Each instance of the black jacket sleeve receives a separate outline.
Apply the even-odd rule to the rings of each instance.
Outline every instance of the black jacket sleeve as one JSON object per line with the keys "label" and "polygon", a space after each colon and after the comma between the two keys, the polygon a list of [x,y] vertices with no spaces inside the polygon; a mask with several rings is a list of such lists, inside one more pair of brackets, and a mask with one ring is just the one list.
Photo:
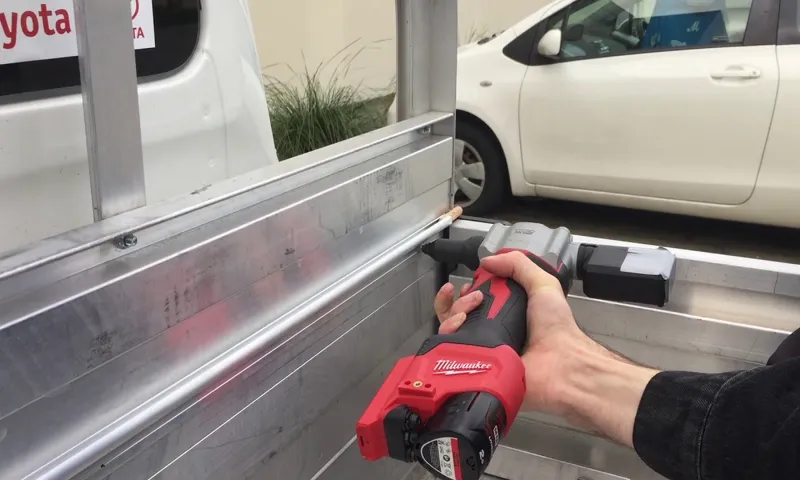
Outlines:
{"label": "black jacket sleeve", "polygon": [[637,454],[655,471],[671,480],[800,479],[800,358],[791,358],[776,364],[751,370],[713,374],[702,374],[686,372],[663,372],[656,375],[647,385],[638,409],[634,425],[633,442]]}

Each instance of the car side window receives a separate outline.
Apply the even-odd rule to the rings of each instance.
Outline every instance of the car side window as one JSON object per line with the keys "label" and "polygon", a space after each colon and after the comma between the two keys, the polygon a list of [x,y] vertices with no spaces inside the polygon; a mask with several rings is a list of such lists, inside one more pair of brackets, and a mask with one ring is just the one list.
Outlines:
{"label": "car side window", "polygon": [[565,10],[566,19],[560,27],[562,34],[560,59],[593,58],[638,52],[679,48],[742,44],[752,0],[579,0]]}
{"label": "car side window", "polygon": [[800,0],[782,0],[780,4],[780,15],[777,39],[777,45],[796,45],[800,44]]}
{"label": "car side window", "polygon": [[[19,8],[20,2],[5,7],[0,4],[0,103],[15,102],[18,97],[11,96],[23,94],[34,95],[38,98],[58,95],[61,89],[79,87],[81,82],[75,33],[74,13],[69,2],[44,0],[30,3],[29,7]],[[136,68],[140,79],[167,74],[184,65],[193,55],[199,38],[200,22],[200,0],[130,0],[133,23],[133,37],[136,44]]]}

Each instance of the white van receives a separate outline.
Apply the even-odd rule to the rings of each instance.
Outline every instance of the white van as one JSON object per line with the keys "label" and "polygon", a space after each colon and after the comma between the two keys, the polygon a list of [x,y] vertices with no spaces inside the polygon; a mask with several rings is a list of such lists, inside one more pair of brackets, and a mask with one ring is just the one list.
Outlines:
{"label": "white van", "polygon": [[[278,162],[248,7],[244,0],[131,0],[136,50],[147,201],[153,203],[200,189],[214,182]],[[93,218],[79,72],[72,0],[40,0],[32,4],[25,0],[4,0],[0,5],[0,189],[0,253],[93,222]]]}

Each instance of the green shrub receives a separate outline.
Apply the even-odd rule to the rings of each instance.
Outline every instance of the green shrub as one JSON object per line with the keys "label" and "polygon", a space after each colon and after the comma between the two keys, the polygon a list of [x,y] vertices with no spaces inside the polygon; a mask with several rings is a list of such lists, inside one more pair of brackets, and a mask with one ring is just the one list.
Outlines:
{"label": "green shrub", "polygon": [[294,81],[283,81],[267,76],[266,88],[274,139],[279,159],[283,160],[348,139],[386,125],[386,112],[394,96],[387,95],[366,94],[369,90],[357,86],[348,85],[343,82],[356,55],[346,57],[336,66],[328,81],[324,82],[323,71],[330,61],[322,63],[314,70],[306,69],[301,73],[294,72]]}

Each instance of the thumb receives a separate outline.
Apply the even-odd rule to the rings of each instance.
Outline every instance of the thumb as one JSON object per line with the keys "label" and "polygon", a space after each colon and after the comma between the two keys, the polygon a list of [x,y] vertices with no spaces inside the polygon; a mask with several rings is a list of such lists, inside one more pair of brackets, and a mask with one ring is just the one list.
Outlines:
{"label": "thumb", "polygon": [[510,278],[514,280],[524,288],[529,297],[542,290],[549,289],[556,289],[559,291],[563,291],[561,286],[556,278],[543,270],[521,252],[515,251],[484,258],[481,262],[481,266],[490,273],[503,277]]}

